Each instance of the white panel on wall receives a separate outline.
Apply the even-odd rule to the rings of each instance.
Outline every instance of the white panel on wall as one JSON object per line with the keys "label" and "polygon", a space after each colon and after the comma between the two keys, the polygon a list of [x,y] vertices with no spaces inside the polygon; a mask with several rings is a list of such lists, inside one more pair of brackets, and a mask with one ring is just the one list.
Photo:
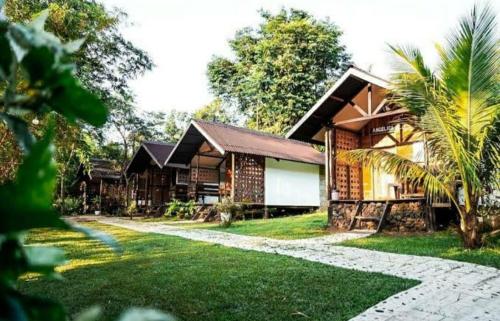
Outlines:
{"label": "white panel on wall", "polygon": [[320,206],[319,169],[319,165],[301,163],[289,161],[266,158],[265,166],[265,205],[272,206]]}

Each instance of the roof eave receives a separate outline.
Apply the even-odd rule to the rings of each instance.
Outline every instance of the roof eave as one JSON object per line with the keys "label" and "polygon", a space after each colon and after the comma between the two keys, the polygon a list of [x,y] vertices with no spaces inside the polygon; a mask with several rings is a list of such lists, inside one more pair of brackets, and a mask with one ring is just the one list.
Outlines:
{"label": "roof eave", "polygon": [[298,122],[289,131],[284,137],[291,139],[290,138],[317,110],[348,78],[352,76],[361,79],[365,81],[376,85],[383,88],[388,88],[389,82],[381,78],[375,76],[356,67],[350,67],[334,84]]}

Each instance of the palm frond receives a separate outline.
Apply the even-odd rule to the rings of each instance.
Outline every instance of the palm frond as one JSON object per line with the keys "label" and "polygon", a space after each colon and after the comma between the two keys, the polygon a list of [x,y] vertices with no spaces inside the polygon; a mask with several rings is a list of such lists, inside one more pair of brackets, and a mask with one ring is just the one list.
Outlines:
{"label": "palm frond", "polygon": [[484,137],[481,133],[487,125],[491,125],[491,118],[499,110],[497,89],[499,67],[498,38],[496,31],[497,26],[494,12],[488,5],[482,8],[476,5],[470,14],[462,18],[457,29],[447,39],[447,45],[440,53],[442,62],[438,69],[443,84],[456,105],[457,113],[461,120],[462,125],[466,128],[466,139],[467,149],[475,148],[473,139],[481,141]]}

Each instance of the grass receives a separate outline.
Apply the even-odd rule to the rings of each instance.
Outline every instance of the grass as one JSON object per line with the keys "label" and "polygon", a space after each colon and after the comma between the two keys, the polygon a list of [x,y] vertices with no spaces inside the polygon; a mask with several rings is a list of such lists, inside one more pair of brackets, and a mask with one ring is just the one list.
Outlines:
{"label": "grass", "polygon": [[322,236],[329,234],[325,227],[327,216],[325,212],[318,212],[316,213],[269,219],[260,219],[240,221],[236,221],[229,228],[220,227],[218,223],[188,223],[184,224],[178,223],[174,225],[186,228],[197,228],[222,231],[230,233],[257,236],[261,236],[279,239],[298,239]]}
{"label": "grass", "polygon": [[395,253],[437,257],[454,260],[473,263],[500,268],[500,246],[492,247],[487,247],[476,250],[467,250],[463,248],[461,241],[457,233],[450,231],[444,231],[440,232],[430,233],[415,235],[399,235],[381,234],[375,235],[365,238],[347,241],[340,244],[347,246]]}
{"label": "grass", "polygon": [[63,247],[72,261],[60,269],[65,279],[61,281],[42,279],[30,276],[19,283],[22,292],[47,296],[62,301],[72,315],[91,305],[98,304],[103,308],[105,320],[115,319],[118,314],[129,306],[151,307],[170,312],[180,319],[193,321],[228,320],[347,320],[387,297],[417,284],[417,281],[401,279],[380,274],[352,271],[289,257],[235,249],[156,234],[143,234],[119,228],[92,223],[90,226],[113,234],[124,248],[124,254],[119,258],[103,245],[72,232],[51,232],[42,230],[30,235],[29,242]]}

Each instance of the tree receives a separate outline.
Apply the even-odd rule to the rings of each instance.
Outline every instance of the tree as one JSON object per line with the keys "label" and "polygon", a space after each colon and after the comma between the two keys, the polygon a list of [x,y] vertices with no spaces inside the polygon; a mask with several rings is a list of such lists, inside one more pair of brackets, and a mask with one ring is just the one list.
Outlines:
{"label": "tree", "polygon": [[226,105],[225,105],[221,99],[216,99],[208,104],[196,110],[193,114],[193,119],[197,119],[215,122],[227,124],[236,124],[238,121],[237,111],[232,110]]}
{"label": "tree", "polygon": [[166,141],[172,143],[176,143],[182,136],[184,132],[188,126],[190,121],[192,117],[189,113],[181,111],[177,111],[174,109],[166,116],[165,127]]}
{"label": "tree", "polygon": [[[36,0],[6,0],[4,10],[7,17],[13,22],[26,22],[37,16],[40,11],[47,9],[49,13],[46,23],[47,30],[55,34],[58,38],[75,46],[82,45],[74,55],[74,62],[76,66],[76,75],[83,86],[93,92],[110,108],[112,118],[116,125],[116,120],[135,112],[128,82],[152,68],[152,61],[145,52],[135,46],[121,35],[118,28],[127,18],[125,13],[116,9],[109,11],[101,3],[91,0],[56,0],[52,1]],[[59,176],[60,196],[64,197],[64,187],[70,173],[75,173],[79,163],[84,162],[88,157],[89,148],[84,137],[88,138],[102,133],[79,121],[72,123],[67,122],[64,118],[59,118],[57,122],[56,149],[56,159],[58,164]],[[8,164],[19,164],[19,152],[9,146]],[[45,119],[40,117],[40,129],[45,123]],[[14,170],[16,166],[5,166],[5,170]],[[100,137],[99,142],[107,141],[106,137]],[[85,42],[80,40],[85,36]],[[0,129],[0,135],[4,132]],[[127,160],[123,159],[122,164]]]}
{"label": "tree", "polygon": [[[99,239],[117,249],[116,242],[109,236],[103,233],[97,233],[86,227],[76,226],[62,219],[53,207],[53,200],[57,171],[54,159],[53,139],[55,134],[57,117],[63,117],[71,124],[81,121],[93,126],[102,126],[107,120],[107,110],[98,97],[82,87],[73,74],[75,66],[69,63],[69,55],[79,48],[74,43],[63,44],[52,34],[46,32],[43,27],[49,12],[43,12],[29,25],[9,23],[0,14],[0,83],[4,85],[0,99],[0,120],[12,135],[23,157],[14,179],[0,185],[0,241],[0,320],[28,320],[64,321],[70,319],[63,306],[55,300],[39,296],[28,295],[19,291],[17,284],[20,278],[27,273],[34,273],[52,277],[59,276],[56,267],[65,263],[64,252],[56,247],[35,245],[25,246],[25,236],[31,229],[44,228],[73,229]],[[133,310],[122,316],[121,320],[173,320],[168,316],[157,312]],[[46,117],[46,127],[39,130],[40,139],[31,131],[26,119],[20,118],[20,114],[30,115],[26,118]],[[98,310],[94,309],[84,313],[78,320],[96,320],[100,317]]]}
{"label": "tree", "polygon": [[306,12],[294,9],[287,10],[283,9],[276,16],[266,11],[260,11],[263,22],[258,28],[246,28],[237,32],[235,37],[229,43],[235,58],[214,57],[208,65],[207,73],[211,91],[218,97],[236,106],[247,119],[247,126],[275,133],[285,133],[297,122],[325,91],[333,78],[347,68],[350,58],[339,39],[342,33],[336,25],[328,20],[317,20]]}
{"label": "tree", "polygon": [[[414,184],[421,184],[430,198],[447,197],[458,211],[460,218],[459,232],[466,248],[478,248],[482,243],[477,218],[480,198],[489,190],[500,188],[500,168],[500,102],[498,78],[499,68],[498,36],[496,32],[496,17],[490,7],[481,8],[475,7],[469,15],[462,18],[457,29],[448,38],[448,43],[443,46],[437,46],[441,60],[436,71],[432,71],[424,62],[421,52],[417,48],[390,47],[400,61],[393,78],[392,101],[416,115],[413,125],[425,135],[430,162],[430,166],[425,168],[402,157],[380,150],[367,149],[354,151],[344,155],[347,159],[357,161],[380,168]],[[463,202],[459,196],[459,188],[463,193]]]}

